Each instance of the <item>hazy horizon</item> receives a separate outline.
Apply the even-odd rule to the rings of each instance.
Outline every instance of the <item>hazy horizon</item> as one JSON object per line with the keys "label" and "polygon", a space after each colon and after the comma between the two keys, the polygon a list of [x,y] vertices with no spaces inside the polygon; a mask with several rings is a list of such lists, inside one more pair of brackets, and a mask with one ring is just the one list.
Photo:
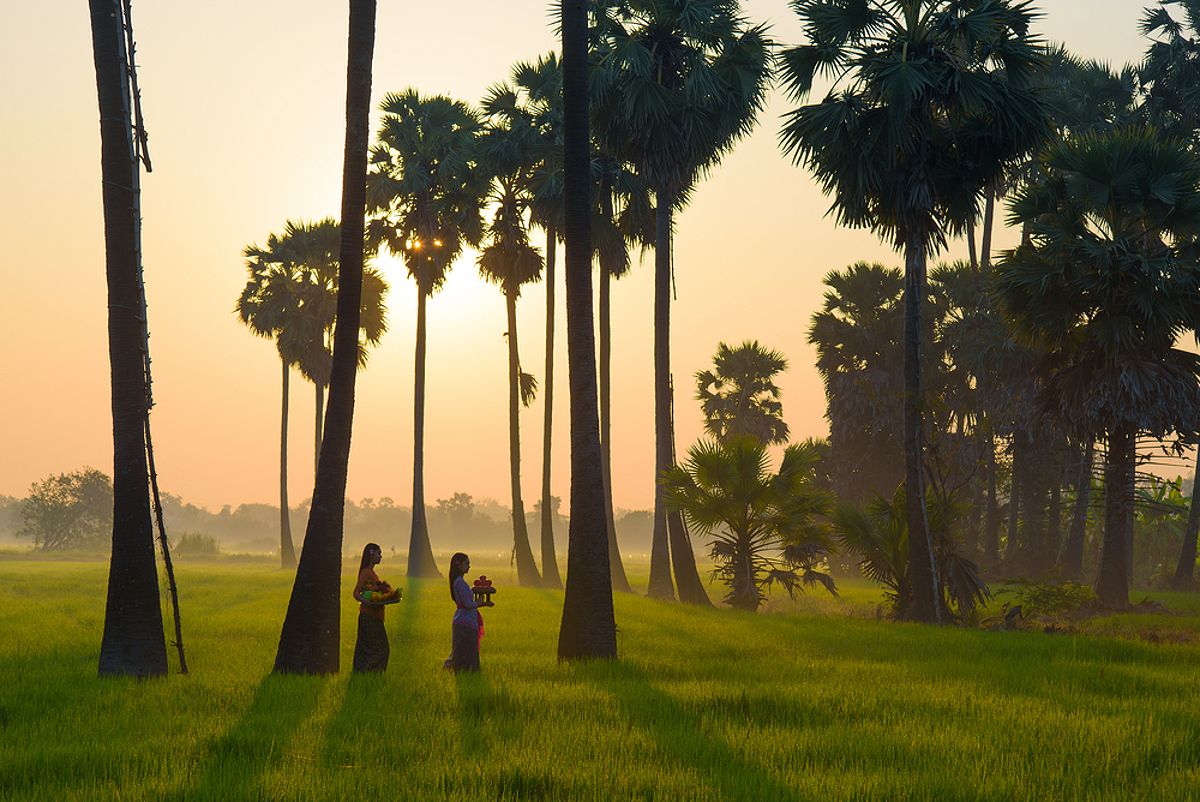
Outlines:
{"label": "hazy horizon", "polygon": [[[252,336],[232,312],[245,277],[241,248],[283,228],[284,221],[337,215],[341,184],[346,16],[342,5],[257,0],[235,5],[134,5],[141,85],[155,171],[143,180],[145,258],[154,369],[156,454],[162,487],[201,507],[278,502],[279,370],[274,344]],[[88,465],[112,471],[97,103],[86,7],[45,3],[10,8],[11,45],[0,54],[0,67],[12,117],[0,134],[4,168],[3,216],[9,264],[0,312],[10,331],[3,351],[10,377],[0,418],[0,494],[23,496],[36,479]],[[838,228],[825,214],[828,204],[805,170],[790,165],[776,145],[780,114],[793,105],[775,91],[757,127],[697,189],[691,206],[677,217],[676,255],[678,299],[671,310],[678,446],[681,454],[702,432],[692,375],[708,365],[719,341],[757,340],[786,354],[791,364],[782,378],[784,413],[795,439],[827,435],[824,392],[805,336],[827,272],[859,260],[901,263],[872,233]],[[429,308],[425,495],[430,502],[457,492],[506,501],[509,495],[504,304],[500,291],[478,278],[473,253],[462,256]],[[373,99],[413,86],[423,93],[445,93],[474,103],[519,60],[529,60],[556,46],[547,2],[442,4],[407,12],[395,3],[379,8]],[[411,505],[412,373],[415,290],[398,261],[377,261],[393,287],[388,299],[390,330],[359,377],[348,495]],[[652,271],[648,261],[613,286],[614,502],[623,509],[650,508],[653,488]],[[1136,31],[1142,0],[1043,0],[1040,33],[1082,55],[1118,65],[1139,59],[1145,43]],[[293,372],[290,443],[290,497],[303,500],[312,490],[313,388]],[[560,271],[555,394],[554,495],[568,497],[568,435],[565,330]],[[540,283],[525,290],[518,307],[522,368],[543,378],[544,292]],[[522,414],[523,484],[527,511],[536,503],[540,484],[542,396]],[[797,43],[801,27],[784,0],[748,0],[742,6],[749,20],[770,22],[777,41]],[[1012,233],[1000,231],[997,246],[1012,244]],[[942,259],[966,256],[957,243]]]}

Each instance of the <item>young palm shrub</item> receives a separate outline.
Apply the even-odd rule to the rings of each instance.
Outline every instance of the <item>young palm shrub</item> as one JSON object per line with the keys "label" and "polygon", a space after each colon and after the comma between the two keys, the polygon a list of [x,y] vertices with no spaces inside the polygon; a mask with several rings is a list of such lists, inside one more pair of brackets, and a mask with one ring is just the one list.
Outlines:
{"label": "young palm shrub", "polygon": [[[860,570],[865,577],[882,585],[886,601],[897,618],[908,618],[912,596],[905,489],[902,485],[890,500],[880,495],[863,505],[842,504],[832,512],[833,527],[842,548],[858,557]],[[941,503],[932,495],[927,501],[936,567],[945,605],[960,619],[969,618],[977,606],[992,596],[990,591],[980,577],[977,564],[960,553],[957,541],[948,534],[957,511],[951,503]]]}
{"label": "young palm shrub", "polygon": [[831,505],[831,494],[817,487],[818,446],[811,441],[787,446],[778,473],[771,474],[766,445],[758,438],[743,436],[722,441],[702,440],[690,448],[686,462],[666,470],[661,481],[669,509],[683,513],[694,528],[710,538],[710,555],[716,564],[712,575],[730,588],[724,599],[731,607],[754,612],[765,602],[770,585],[780,584],[790,595],[818,583],[836,596],[834,580],[821,569],[832,546],[823,518]]}

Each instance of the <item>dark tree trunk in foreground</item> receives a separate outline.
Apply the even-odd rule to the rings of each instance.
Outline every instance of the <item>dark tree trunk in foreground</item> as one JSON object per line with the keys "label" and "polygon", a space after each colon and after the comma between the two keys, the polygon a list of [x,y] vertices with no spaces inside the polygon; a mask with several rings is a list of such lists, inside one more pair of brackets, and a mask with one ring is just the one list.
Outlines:
{"label": "dark tree trunk in foreground", "polygon": [[275,672],[321,674],[339,671],[340,574],[344,508],[358,357],[365,218],[365,192],[376,0],[350,0],[345,136],[336,322],[326,430],[322,443],[307,530],[274,665]]}
{"label": "dark tree trunk in foreground", "polygon": [[566,289],[571,431],[571,472],[568,571],[558,646],[559,659],[615,659],[617,655],[615,623],[609,565],[597,407],[596,367],[591,277],[592,250],[590,232],[590,146],[588,111],[588,6],[585,0],[562,0],[563,63]]}
{"label": "dark tree trunk in foreground", "polygon": [[669,364],[670,276],[670,248],[672,221],[671,193],[660,189],[656,196],[656,223],[654,297],[654,367],[655,433],[654,514],[650,561],[650,573],[647,595],[654,598],[674,599],[674,591],[671,575],[666,506],[660,478],[671,462],[670,423],[670,369]]}
{"label": "dark tree trunk in foreground", "polygon": [[1194,583],[1194,572],[1197,555],[1197,538],[1200,531],[1200,504],[1198,504],[1197,482],[1200,478],[1200,454],[1198,454],[1197,470],[1193,474],[1193,486],[1188,518],[1185,530],[1179,561],[1172,582],[1172,587],[1177,590],[1192,590]]}
{"label": "dark tree trunk in foreground", "polygon": [[562,582],[557,563],[554,536],[554,514],[551,489],[551,469],[553,414],[555,315],[555,286],[557,231],[551,227],[547,232],[546,251],[546,323],[545,368],[543,387],[544,408],[543,431],[543,451],[540,518],[543,585],[548,588],[562,588]]}
{"label": "dark tree trunk in foreground", "polygon": [[1082,575],[1083,557],[1090,495],[1095,443],[1094,439],[1089,439],[1082,451],[1074,481],[1075,497],[1072,509],[1070,526],[1063,550],[1062,568],[1065,576],[1076,579]]}
{"label": "dark tree trunk in foreground", "polygon": [[994,188],[990,187],[986,190],[985,208],[983,218],[983,228],[980,246],[980,265],[983,270],[988,270],[991,265],[991,259],[994,224],[994,215],[996,195]]}
{"label": "dark tree trunk in foreground", "polygon": [[[617,541],[611,477],[611,275],[602,261],[599,270],[599,396],[600,432],[605,503],[605,513],[612,585],[614,591],[633,592],[625,573]],[[611,203],[606,200],[605,214],[611,219]]]}
{"label": "dark tree trunk in foreground", "polygon": [[1129,588],[1126,561],[1126,553],[1132,516],[1135,433],[1130,424],[1121,424],[1110,430],[1105,471],[1105,522],[1102,551],[1096,589],[1100,601],[1112,607],[1123,608],[1128,606]]}
{"label": "dark tree trunk in foreground", "polygon": [[505,296],[508,328],[507,337],[509,392],[509,427],[511,506],[514,531],[514,552],[517,568],[518,584],[528,587],[541,587],[541,579],[530,545],[520,483],[520,438],[519,415],[521,406],[520,387],[520,374],[515,295],[506,291]]}
{"label": "dark tree trunk in foreground", "polygon": [[984,544],[984,552],[991,561],[997,561],[999,554],[999,534],[1001,522],[1001,514],[997,499],[997,484],[994,434],[989,432],[987,440],[986,452],[987,484],[987,501],[986,522]]}
{"label": "dark tree trunk in foreground", "polygon": [[910,619],[926,622],[941,621],[940,595],[934,570],[932,538],[928,528],[923,491],[923,450],[921,425],[923,404],[921,379],[922,331],[921,315],[925,292],[926,251],[924,241],[912,237],[906,245],[906,258],[904,300],[904,425],[906,518],[908,529],[908,551],[912,601],[908,607]]}
{"label": "dark tree trunk in foreground", "polygon": [[1043,561],[1039,567],[1044,570],[1053,566],[1062,544],[1062,488],[1064,471],[1061,457],[1059,453],[1055,453],[1052,457],[1050,495],[1048,509],[1046,533],[1046,547],[1043,553]]}
{"label": "dark tree trunk in foreground", "polygon": [[1023,430],[1018,428],[1012,435],[1012,461],[1010,481],[1010,496],[1007,540],[1004,553],[1004,562],[1010,567],[1017,558],[1020,536],[1020,523],[1022,512],[1022,501],[1028,477],[1027,454]]}
{"label": "dark tree trunk in foreground", "polygon": [[139,174],[134,145],[126,48],[120,7],[115,0],[90,0],[91,27],[100,116],[102,187],[105,240],[114,455],[112,548],[103,634],[98,666],[100,675],[164,675],[168,670],[155,560],[145,439],[147,408],[142,300],[138,275],[140,219],[138,213]]}
{"label": "dark tree trunk in foreground", "polygon": [[296,566],[296,559],[289,518],[288,477],[287,471],[288,459],[289,390],[290,376],[290,366],[281,356],[282,370],[281,435],[280,458],[280,548],[281,568],[290,570]]}
{"label": "dark tree trunk in foreground", "polygon": [[409,544],[407,573],[408,577],[441,577],[434,558],[428,530],[424,494],[424,439],[426,351],[426,305],[427,295],[424,289],[418,286],[414,379],[414,439],[412,525]]}
{"label": "dark tree trunk in foreground", "polygon": [[[677,510],[668,513],[668,530],[673,568],[680,601],[686,604],[712,606],[699,575],[689,533],[682,512]],[[670,464],[674,465],[676,461],[674,430],[673,382],[671,388]]]}

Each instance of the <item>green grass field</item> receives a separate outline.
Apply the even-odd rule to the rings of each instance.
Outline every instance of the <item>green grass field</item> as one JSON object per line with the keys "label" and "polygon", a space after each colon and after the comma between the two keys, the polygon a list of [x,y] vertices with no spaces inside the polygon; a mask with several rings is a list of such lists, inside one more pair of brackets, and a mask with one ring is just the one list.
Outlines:
{"label": "green grass field", "polygon": [[[443,672],[452,606],[443,582],[408,584],[408,599],[388,610],[391,668],[381,677],[350,677],[355,611],[349,599],[344,606],[342,675],[324,678],[268,676],[291,580],[265,564],[184,563],[179,570],[191,675],[149,681],[99,680],[95,674],[103,613],[106,564],[0,560],[0,798],[66,800],[499,800],[1181,799],[1200,797],[1200,643],[1152,643],[1131,638],[934,628],[874,620],[875,591],[864,584],[847,583],[843,602],[815,595],[756,616],[725,610],[695,610],[625,595],[616,598],[621,661],[610,665],[558,665],[554,655],[562,594],[501,586],[497,608],[488,612],[482,675],[456,677]],[[1164,601],[1188,615],[1149,617],[1185,632],[1200,630],[1200,599],[1173,595]],[[1096,622],[1097,631],[1133,636],[1153,623],[1143,614]]]}

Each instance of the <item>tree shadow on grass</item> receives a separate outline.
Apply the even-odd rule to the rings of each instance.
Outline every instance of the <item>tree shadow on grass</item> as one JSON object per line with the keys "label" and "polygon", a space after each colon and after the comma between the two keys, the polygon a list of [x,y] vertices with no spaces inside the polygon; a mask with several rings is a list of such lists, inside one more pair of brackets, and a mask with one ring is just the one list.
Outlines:
{"label": "tree shadow on grass", "polygon": [[281,757],[293,735],[313,713],[328,679],[320,677],[266,675],[258,686],[253,699],[240,718],[225,734],[212,742],[195,773],[196,780],[192,787],[176,795],[179,799],[235,799],[253,795],[256,781]]}
{"label": "tree shadow on grass", "polygon": [[611,664],[599,663],[579,666],[582,675],[613,697],[626,720],[648,734],[655,743],[654,753],[647,760],[693,770],[702,777],[725,799],[755,799],[790,800],[799,798],[795,790],[763,772],[762,768],[750,763],[723,741],[705,732],[704,721],[666,693],[653,685],[640,668],[628,662]]}

